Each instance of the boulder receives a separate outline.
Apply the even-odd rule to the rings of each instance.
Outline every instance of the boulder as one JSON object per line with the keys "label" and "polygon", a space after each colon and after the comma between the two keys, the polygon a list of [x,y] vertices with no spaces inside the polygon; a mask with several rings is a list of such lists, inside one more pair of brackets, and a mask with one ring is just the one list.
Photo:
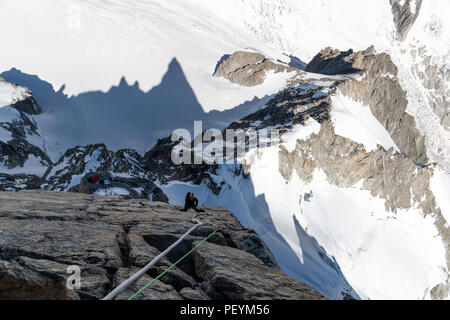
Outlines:
{"label": "boulder", "polygon": [[226,57],[218,66],[213,76],[226,78],[233,83],[248,87],[253,87],[264,83],[267,72],[271,71],[275,73],[286,72],[292,72],[296,75],[301,73],[300,69],[293,68],[280,63],[277,63],[260,53],[254,52],[237,51],[231,55]]}
{"label": "boulder", "polygon": [[352,49],[344,52],[334,49],[330,47],[327,47],[314,57],[310,63],[306,65],[305,71],[314,73],[318,73],[328,75],[349,74],[361,72],[362,70],[355,68],[353,64],[355,57],[355,55]]}

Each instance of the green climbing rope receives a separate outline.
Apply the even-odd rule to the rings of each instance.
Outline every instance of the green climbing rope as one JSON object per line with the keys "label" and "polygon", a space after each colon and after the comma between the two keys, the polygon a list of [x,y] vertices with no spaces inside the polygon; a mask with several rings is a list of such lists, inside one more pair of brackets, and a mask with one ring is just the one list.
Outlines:
{"label": "green climbing rope", "polygon": [[173,264],[158,276],[155,278],[144,287],[129,298],[128,299],[129,301],[132,300],[149,287],[171,270],[177,265],[191,254],[196,250],[214,235],[219,231],[218,227],[216,230],[209,235],[198,244],[191,250],[176,262]]}

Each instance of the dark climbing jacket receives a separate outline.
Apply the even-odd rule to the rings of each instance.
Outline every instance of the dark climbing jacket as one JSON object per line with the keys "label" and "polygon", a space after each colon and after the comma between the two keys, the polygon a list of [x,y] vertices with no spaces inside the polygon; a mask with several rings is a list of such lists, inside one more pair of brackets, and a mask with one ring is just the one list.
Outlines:
{"label": "dark climbing jacket", "polygon": [[198,199],[196,198],[190,199],[191,194],[190,192],[186,194],[185,200],[185,204],[184,209],[183,211],[187,211],[189,209],[193,209],[198,212],[204,212],[204,210],[196,208],[198,207]]}

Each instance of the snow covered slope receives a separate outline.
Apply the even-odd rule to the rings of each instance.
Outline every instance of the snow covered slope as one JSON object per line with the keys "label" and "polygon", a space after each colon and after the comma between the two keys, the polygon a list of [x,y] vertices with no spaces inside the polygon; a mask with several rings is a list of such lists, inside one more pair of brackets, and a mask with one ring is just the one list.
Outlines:
{"label": "snow covered slope", "polygon": [[364,145],[365,149],[369,152],[377,149],[380,144],[386,151],[392,147],[398,152],[401,152],[386,130],[372,114],[369,107],[362,104],[340,94],[338,94],[332,97],[332,101],[334,107],[331,114],[335,129],[336,134],[353,140]]}
{"label": "snow covered slope", "polygon": [[[13,104],[17,102],[25,99],[31,95],[29,91],[26,88],[9,83],[0,78],[0,104],[1,108],[8,107]],[[4,116],[2,119],[5,120]]]}
{"label": "snow covered slope", "polygon": [[28,174],[42,176],[49,164],[49,160],[42,150],[45,150],[45,143],[35,125],[32,114],[39,112],[39,108],[33,99],[30,91],[26,88],[5,81],[4,79],[0,78],[0,173],[15,174]]}
{"label": "snow covered slope", "polygon": [[[281,137],[282,144],[248,152],[245,161],[246,175],[240,174],[239,166],[221,165],[212,177],[216,184],[222,186],[219,193],[213,192],[207,180],[198,186],[190,182],[173,181],[159,186],[174,204],[182,204],[185,192],[194,192],[202,205],[222,206],[231,210],[246,227],[254,229],[265,240],[284,272],[312,285],[330,299],[340,299],[347,296],[365,299],[430,299],[434,288],[448,280],[446,233],[448,225],[442,217],[448,221],[450,210],[448,203],[449,175],[437,168],[429,181],[427,169],[421,169],[394,151],[387,153],[378,147],[397,149],[386,130],[374,119],[368,108],[338,94],[332,95],[331,120],[336,132],[327,133],[326,122],[320,125],[311,118],[303,125],[297,125]],[[429,197],[435,197],[439,213],[425,213]],[[366,121],[370,130],[353,130]],[[322,143],[329,143],[336,148],[322,147]],[[372,172],[371,165],[379,168]],[[359,178],[352,182],[353,175]],[[430,182],[431,190],[425,187]],[[392,209],[390,201],[396,203]]]}

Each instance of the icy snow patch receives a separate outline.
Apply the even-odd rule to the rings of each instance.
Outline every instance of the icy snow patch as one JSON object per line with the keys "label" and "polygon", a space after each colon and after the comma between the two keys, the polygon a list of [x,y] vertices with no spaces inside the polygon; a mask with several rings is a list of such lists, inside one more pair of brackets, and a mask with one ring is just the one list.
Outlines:
{"label": "icy snow patch", "polygon": [[401,151],[399,149],[387,131],[379,122],[372,113],[369,107],[342,95],[343,94],[338,93],[331,97],[333,105],[331,112],[331,117],[335,127],[335,133],[341,136],[364,145],[367,152],[375,151],[380,144],[386,151],[392,147],[397,151]]}
{"label": "icy snow patch", "polygon": [[296,125],[293,129],[282,136],[282,144],[290,153],[294,151],[296,147],[297,140],[305,140],[313,134],[319,134],[321,126],[318,122],[311,118],[309,118],[304,125]]}
{"label": "icy snow patch", "polygon": [[438,168],[435,168],[434,174],[430,181],[430,188],[434,195],[436,199],[437,205],[440,209],[447,223],[450,224],[450,174]]}
{"label": "icy snow patch", "polygon": [[26,88],[9,83],[4,81],[0,78],[0,108],[14,104],[14,103],[25,99],[29,94]]}
{"label": "icy snow patch", "polygon": [[328,254],[335,257],[348,281],[359,294],[374,299],[426,299],[426,294],[444,278],[446,268],[445,249],[435,224],[435,218],[425,215],[418,209],[402,210],[395,214],[385,211],[384,200],[372,197],[369,192],[357,186],[350,188],[342,188],[329,184],[324,173],[316,170],[312,183],[307,186],[313,194],[312,201],[302,203],[301,209],[302,225],[326,249]]}

